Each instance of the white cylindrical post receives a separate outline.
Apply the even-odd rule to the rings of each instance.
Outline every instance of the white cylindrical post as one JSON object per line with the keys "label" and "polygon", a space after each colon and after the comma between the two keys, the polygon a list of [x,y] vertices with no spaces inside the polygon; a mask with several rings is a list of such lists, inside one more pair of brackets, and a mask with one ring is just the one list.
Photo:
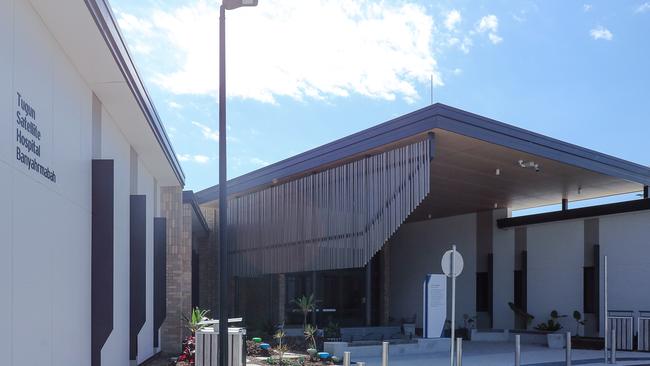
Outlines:
{"label": "white cylindrical post", "polygon": [[343,363],[344,366],[350,366],[351,359],[350,354],[350,352],[344,352]]}
{"label": "white cylindrical post", "polygon": [[450,268],[452,283],[452,291],[451,320],[450,329],[451,333],[450,342],[451,346],[450,355],[450,365],[454,366],[454,350],[455,328],[455,288],[456,280],[454,264],[455,264],[456,245],[452,245],[452,250],[450,264]]}
{"label": "white cylindrical post", "polygon": [[381,365],[384,366],[388,366],[389,346],[389,342],[384,341],[382,344],[382,361]]}
{"label": "white cylindrical post", "polygon": [[609,356],[607,347],[609,335],[609,314],[607,311],[607,256],[604,257],[603,263],[604,267],[603,276],[603,283],[605,287],[604,295],[605,301],[604,300],[605,311],[605,315],[604,313],[605,319],[605,364],[609,363]]}
{"label": "white cylindrical post", "polygon": [[571,346],[571,334],[572,333],[568,332],[566,334],[566,366],[571,366],[572,361],[572,357],[571,352],[572,351]]}
{"label": "white cylindrical post", "polygon": [[365,362],[357,362],[356,365],[359,366],[365,366]]}
{"label": "white cylindrical post", "polygon": [[459,337],[459,338],[456,339],[456,365],[458,366],[462,366],[462,341],[463,339]]}
{"label": "white cylindrical post", "polygon": [[520,366],[521,364],[521,359],[520,340],[520,335],[518,334],[516,335],[515,336],[515,366]]}
{"label": "white cylindrical post", "polygon": [[616,324],[614,323],[612,327],[611,334],[611,362],[612,364],[616,364],[617,360],[616,361],[617,343],[616,328]]}

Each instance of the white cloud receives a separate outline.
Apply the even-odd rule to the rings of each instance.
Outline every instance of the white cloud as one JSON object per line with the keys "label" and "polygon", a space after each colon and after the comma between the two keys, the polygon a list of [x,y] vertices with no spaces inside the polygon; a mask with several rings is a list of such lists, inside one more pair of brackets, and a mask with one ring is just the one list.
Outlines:
{"label": "white cloud", "polygon": [[[192,124],[200,129],[204,137],[207,139],[215,141],[219,141],[219,132],[215,130],[213,130],[209,127],[205,125],[195,121],[191,121]],[[226,140],[228,140],[227,137]]]}
{"label": "white cloud", "polygon": [[451,72],[455,75],[458,76],[462,74],[462,69],[458,68],[456,68]]}
{"label": "white cloud", "polygon": [[[142,34],[143,36],[148,37],[153,36],[153,24],[148,21],[140,19],[130,14],[118,12],[118,16],[117,20],[121,30],[126,32]],[[149,55],[153,49],[151,44],[143,39],[137,39],[130,43],[129,48],[135,52],[146,55]]]}
{"label": "white cloud", "polygon": [[455,29],[457,24],[461,22],[462,18],[460,11],[454,9],[447,13],[444,23],[444,24],[447,29],[451,31]]}
{"label": "white cloud", "polygon": [[182,107],[182,105],[174,101],[169,101],[168,104],[169,107],[175,109],[181,109]]}
{"label": "white cloud", "polygon": [[604,40],[611,41],[613,38],[613,34],[606,28],[602,26],[599,26],[591,30],[590,33],[591,37],[595,40],[603,39]]}
{"label": "white cloud", "polygon": [[492,32],[497,32],[498,30],[498,19],[495,15],[491,14],[492,15],[487,15],[481,18],[478,23],[476,27],[477,31],[482,33],[487,31]]}
{"label": "white cloud", "polygon": [[249,162],[253,164],[262,167],[270,165],[270,163],[266,161],[259,158],[251,158]]}
{"label": "white cloud", "polygon": [[650,11],[650,2],[646,2],[642,4],[635,10],[635,13],[644,13],[648,11]]}
{"label": "white cloud", "polygon": [[592,5],[590,4],[583,4],[583,10],[584,12],[588,12],[592,10]]}
{"label": "white cloud", "polygon": [[210,159],[208,156],[197,154],[198,155],[182,154],[178,154],[177,156],[179,160],[179,161],[184,162],[196,162],[194,163],[204,164],[210,161]]}
{"label": "white cloud", "polygon": [[493,44],[497,44],[501,42],[502,42],[503,38],[493,33],[489,33],[488,36],[488,37]]}
{"label": "white cloud", "polygon": [[[354,94],[389,100],[400,98],[411,101],[419,98],[415,87],[420,83],[428,83],[432,74],[437,85],[443,85],[434,55],[433,40],[435,29],[433,19],[422,6],[406,2],[395,4],[345,0],[267,0],[254,9],[242,9],[228,14],[227,59],[229,96],[273,103],[280,97],[321,99]],[[158,72],[154,80],[161,87],[175,94],[196,94],[217,96],[218,92],[218,8],[212,1],[196,0],[187,5],[170,10],[152,10],[150,19],[142,20],[125,14],[121,16],[130,40],[137,39],[144,44],[154,44],[173,56],[167,61],[175,63],[167,72]]]}
{"label": "white cloud", "polygon": [[503,38],[498,35],[498,29],[499,23],[498,19],[496,15],[491,14],[485,16],[480,19],[475,28],[478,33],[488,33],[488,38],[493,44],[497,44],[503,42]]}

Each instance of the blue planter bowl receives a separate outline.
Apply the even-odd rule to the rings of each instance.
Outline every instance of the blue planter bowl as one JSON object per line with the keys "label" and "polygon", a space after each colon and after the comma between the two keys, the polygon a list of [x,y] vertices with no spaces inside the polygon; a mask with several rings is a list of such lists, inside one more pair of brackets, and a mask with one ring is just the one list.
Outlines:
{"label": "blue planter bowl", "polygon": [[269,350],[270,348],[270,344],[266,343],[262,343],[259,345],[262,350]]}
{"label": "blue planter bowl", "polygon": [[330,357],[330,353],[326,352],[320,352],[316,354],[318,355],[318,357],[325,360],[325,359],[329,359]]}

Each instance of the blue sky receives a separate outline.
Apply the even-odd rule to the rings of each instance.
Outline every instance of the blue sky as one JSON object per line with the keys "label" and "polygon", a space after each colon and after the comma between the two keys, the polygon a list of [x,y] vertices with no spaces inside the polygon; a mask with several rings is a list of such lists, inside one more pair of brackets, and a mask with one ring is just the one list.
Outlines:
{"label": "blue sky", "polygon": [[[259,0],[259,7],[228,12],[228,101],[229,179],[420,108],[430,103],[430,79],[435,79],[434,100],[550,136],[645,165],[650,165],[650,1],[440,1]],[[186,189],[198,190],[214,185],[218,179],[217,148],[218,2],[204,0],[148,1],[112,0],[112,5],[133,56],[153,98],[187,176]]]}

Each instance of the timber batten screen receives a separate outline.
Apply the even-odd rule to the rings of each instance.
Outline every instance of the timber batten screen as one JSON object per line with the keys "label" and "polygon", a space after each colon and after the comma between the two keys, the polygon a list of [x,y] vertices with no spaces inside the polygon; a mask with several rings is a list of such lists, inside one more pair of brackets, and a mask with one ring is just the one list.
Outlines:
{"label": "timber batten screen", "polygon": [[430,189],[430,144],[428,140],[424,140],[258,191],[229,199],[228,211],[230,264],[233,276],[252,276],[261,274],[309,271],[362,267],[368,262],[427,195]]}

